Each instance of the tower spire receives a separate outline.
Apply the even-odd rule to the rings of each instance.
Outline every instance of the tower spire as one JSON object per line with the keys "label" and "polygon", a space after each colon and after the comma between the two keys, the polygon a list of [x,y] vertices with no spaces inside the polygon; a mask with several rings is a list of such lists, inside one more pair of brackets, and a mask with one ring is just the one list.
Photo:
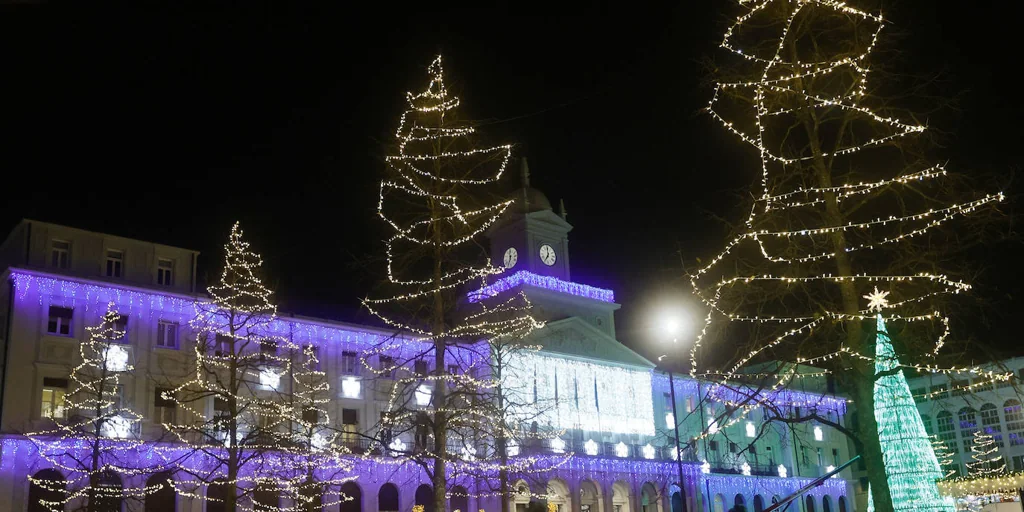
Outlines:
{"label": "tower spire", "polygon": [[522,187],[525,189],[530,187],[529,176],[529,169],[526,157],[522,157],[520,162],[521,178],[522,183]]}
{"label": "tower spire", "polygon": [[560,199],[559,201],[559,205],[560,215],[563,219],[567,221],[567,211],[565,207],[564,200],[565,199]]}

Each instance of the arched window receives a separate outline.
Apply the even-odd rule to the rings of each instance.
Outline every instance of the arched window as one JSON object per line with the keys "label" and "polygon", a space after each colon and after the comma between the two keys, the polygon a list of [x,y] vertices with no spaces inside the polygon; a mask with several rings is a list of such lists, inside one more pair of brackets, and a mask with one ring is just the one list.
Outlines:
{"label": "arched window", "polygon": [[378,512],[398,512],[399,508],[399,495],[398,488],[393,484],[389,482],[382,485],[378,493]]}
{"label": "arched window", "polygon": [[91,508],[94,512],[121,512],[123,503],[123,499],[120,492],[123,487],[121,477],[116,473],[109,470],[99,475],[97,482],[97,486],[103,489],[99,494],[95,501],[96,506]]}
{"label": "arched window", "polygon": [[805,501],[805,508],[806,512],[816,512],[815,504],[813,496],[807,495]]}
{"label": "arched window", "polygon": [[1014,446],[1024,445],[1024,412],[1022,412],[1022,405],[1020,401],[1016,399],[1009,399],[1004,404],[1004,417],[1011,447]]}
{"label": "arched window", "polygon": [[361,490],[355,482],[350,481],[344,483],[340,489],[342,495],[342,499],[348,499],[340,504],[340,512],[362,512],[362,503]]}
{"label": "arched window", "polygon": [[753,500],[753,504],[754,512],[763,512],[764,508],[764,502],[763,498],[759,495],[755,495]]}
{"label": "arched window", "polygon": [[927,434],[932,435],[935,433],[933,429],[932,421],[930,416],[926,414],[921,414],[921,419],[924,427]]}
{"label": "arched window", "polygon": [[449,507],[452,512],[458,511],[461,512],[469,512],[468,497],[468,492],[466,488],[457,485],[451,488],[450,493]]}
{"label": "arched window", "polygon": [[155,493],[149,494],[145,497],[144,508],[145,512],[175,512],[176,508],[176,492],[169,482],[171,479],[171,474],[167,472],[153,474],[146,482],[146,488],[161,487]]}
{"label": "arched window", "polygon": [[226,508],[225,501],[229,492],[234,492],[234,487],[230,485],[222,479],[217,479],[210,483],[207,488],[206,495],[206,512],[224,512]]}
{"label": "arched window", "polygon": [[964,452],[969,452],[974,433],[977,429],[977,424],[976,411],[970,407],[963,407],[958,412],[958,417],[961,440],[963,444],[963,448]]}
{"label": "arched window", "polygon": [[828,495],[822,497],[822,506],[823,512],[832,512],[831,499]]}
{"label": "arched window", "polygon": [[738,507],[742,506],[745,507],[745,500],[742,494],[737,494],[734,499],[734,506]]}
{"label": "arched window", "polygon": [[40,502],[42,500],[48,502],[59,502],[65,500],[66,479],[59,471],[52,469],[44,469],[31,476],[30,483],[27,512],[52,512],[50,506],[44,505]]}
{"label": "arched window", "polygon": [[939,440],[943,441],[949,451],[953,454],[959,453],[958,446],[956,442],[956,428],[952,414],[948,411],[941,411],[936,415],[937,433]]}
{"label": "arched window", "polygon": [[998,409],[994,404],[986,403],[980,409],[980,414],[983,431],[987,434],[991,435],[997,443],[1002,444],[1002,433]]}
{"label": "arched window", "polygon": [[839,512],[847,512],[848,508],[847,510],[846,500],[844,496],[840,496],[838,499],[838,506]]}
{"label": "arched window", "polygon": [[414,504],[424,506],[424,512],[435,512],[434,499],[434,491],[431,485],[423,484],[416,488],[414,499]]}

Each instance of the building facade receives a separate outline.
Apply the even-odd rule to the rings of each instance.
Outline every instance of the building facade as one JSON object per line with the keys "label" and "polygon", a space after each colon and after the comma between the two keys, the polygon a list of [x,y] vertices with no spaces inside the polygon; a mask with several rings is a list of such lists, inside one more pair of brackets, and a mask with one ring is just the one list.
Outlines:
{"label": "building facade", "polygon": [[[531,355],[536,394],[558,404],[540,420],[565,432],[530,454],[560,460],[554,470],[517,477],[511,510],[524,511],[542,500],[560,512],[666,512],[679,509],[684,495],[688,511],[725,512],[742,503],[748,510],[761,510],[851,458],[843,436],[824,425],[764,425],[756,407],[741,417],[729,406],[743,391],[675,376],[676,418],[673,414],[668,375],[615,339],[613,291],[571,281],[568,247],[569,222],[553,211],[545,195],[525,183],[515,212],[488,232],[493,261],[504,261],[508,275],[478,293],[497,294],[523,289],[534,305],[532,313],[547,324],[531,336],[544,349]],[[120,399],[145,418],[135,434],[165,453],[185,447],[168,446],[160,423],[187,413],[160,395],[186,378],[195,340],[188,324],[201,293],[194,287],[197,252],[34,221],[23,221],[0,246],[5,285],[2,290],[2,391],[0,395],[0,511],[39,510],[32,504],[38,493],[27,477],[61,471],[33,453],[33,445],[22,434],[44,428],[53,417],[64,416],[63,397],[70,392],[68,376],[88,327],[97,325],[109,302],[124,319],[125,343],[135,374],[121,380]],[[430,497],[429,479],[414,465],[399,466],[375,454],[357,434],[375,428],[386,406],[387,383],[364,374],[363,354],[395,334],[367,326],[280,314],[271,329],[298,344],[315,346],[332,388],[329,411],[353,453],[353,480],[340,490],[354,499],[341,505],[341,512],[407,512]],[[806,512],[854,510],[848,478],[831,478],[808,493],[796,506]],[[847,401],[826,393],[791,391],[771,395],[774,404],[795,409],[812,407],[844,424]],[[449,510],[498,512],[501,498],[483,494],[478,482],[456,479]],[[144,509],[204,512],[204,501],[163,493],[146,499]],[[706,431],[710,433],[681,453],[683,479],[680,483],[674,431],[678,427],[683,444]],[[155,477],[141,472],[123,485],[141,485]],[[204,413],[215,414],[212,400]]]}

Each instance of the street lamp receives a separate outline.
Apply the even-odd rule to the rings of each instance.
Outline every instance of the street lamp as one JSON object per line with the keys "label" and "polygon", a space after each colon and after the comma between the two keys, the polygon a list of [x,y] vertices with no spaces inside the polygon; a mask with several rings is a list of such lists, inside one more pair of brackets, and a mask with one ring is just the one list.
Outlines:
{"label": "street lamp", "polygon": [[[672,410],[673,429],[675,438],[675,457],[677,465],[679,483],[681,512],[687,512],[687,505],[681,446],[679,431],[679,416],[677,412],[676,398],[673,373],[670,368],[666,368],[669,380],[670,390],[670,398]],[[681,322],[676,316],[670,316],[665,319],[663,326],[665,331],[671,338],[674,343],[678,343],[678,335],[681,328]],[[663,355],[658,358],[659,362],[664,359],[667,355]]]}

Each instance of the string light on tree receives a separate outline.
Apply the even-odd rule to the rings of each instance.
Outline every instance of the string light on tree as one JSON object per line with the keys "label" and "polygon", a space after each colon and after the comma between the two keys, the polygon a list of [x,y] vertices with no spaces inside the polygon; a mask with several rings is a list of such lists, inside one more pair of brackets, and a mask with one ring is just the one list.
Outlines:
{"label": "string light on tree", "polygon": [[999,446],[991,435],[981,430],[976,430],[973,436],[971,446],[971,462],[966,463],[969,477],[980,478],[988,478],[1000,476],[1006,473],[1006,464],[1004,459],[999,453]]}
{"label": "string light on tree", "polygon": [[[690,354],[692,375],[714,375],[711,395],[752,371],[762,373],[757,364],[780,357],[798,365],[820,365],[848,387],[864,414],[874,412],[875,387],[854,383],[893,377],[899,368],[913,368],[923,373],[973,374],[971,387],[1007,379],[1010,375],[974,367],[945,368],[928,361],[919,365],[914,356],[876,355],[884,346],[868,334],[878,326],[881,339],[886,321],[937,333],[932,344],[916,351],[924,359],[939,354],[950,332],[942,298],[968,291],[971,285],[932,269],[945,259],[923,251],[942,251],[936,239],[953,221],[971,216],[1004,200],[1001,193],[968,194],[966,198],[944,198],[964,188],[945,187],[951,174],[941,165],[903,158],[926,128],[873,107],[883,102],[868,101],[869,62],[884,24],[883,17],[835,0],[741,0],[742,12],[725,32],[721,46],[737,64],[715,62],[728,79],[717,84],[708,105],[708,113],[760,155],[761,179],[744,226],[723,250],[689,274],[693,291],[709,309]],[[907,454],[934,460],[919,420],[910,395],[882,397],[882,410],[905,410],[906,420],[870,433],[870,420],[859,422],[865,432],[858,432],[872,461],[882,464],[881,445],[907,438],[912,448],[885,459],[886,471],[868,471],[885,510],[949,510],[933,489],[914,488],[913,478],[898,477],[911,470]],[[785,369],[764,378],[764,392],[734,397],[732,417],[705,430],[729,428],[801,376]],[[701,356],[711,352],[708,342],[714,335],[752,340],[722,367],[703,372]],[[929,461],[917,469],[929,472],[928,486],[942,474]],[[896,365],[881,375],[873,370],[878,365]],[[890,475],[891,493],[878,481]],[[862,295],[869,300],[865,309],[856,301]],[[926,500],[899,502],[896,496]]]}

